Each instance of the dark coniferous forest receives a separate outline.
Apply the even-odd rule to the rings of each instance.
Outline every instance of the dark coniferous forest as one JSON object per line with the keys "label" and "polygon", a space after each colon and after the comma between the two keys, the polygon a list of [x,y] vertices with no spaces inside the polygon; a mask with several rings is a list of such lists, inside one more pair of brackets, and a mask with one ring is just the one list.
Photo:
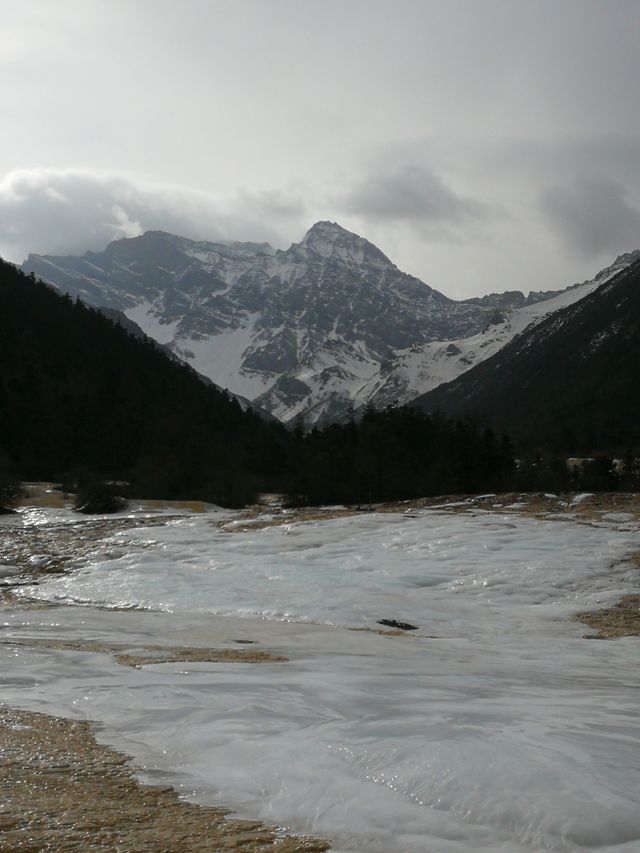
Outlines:
{"label": "dark coniferous forest", "polygon": [[103,315],[23,274],[7,263],[0,263],[0,446],[7,461],[22,479],[73,481],[85,478],[105,478],[128,481],[136,493],[161,497],[200,497],[230,505],[240,505],[285,465],[286,435],[279,425],[265,422],[220,391],[203,383],[191,369],[169,359],[151,341],[137,339]]}
{"label": "dark coniferous forest", "polygon": [[294,462],[288,488],[292,501],[302,504],[352,503],[362,505],[374,502],[433,495],[509,489],[513,479],[514,461],[511,442],[505,437],[498,439],[491,430],[481,430],[473,420],[452,420],[438,415],[430,417],[405,406],[381,411],[368,410],[358,424],[334,425],[305,434],[299,429],[294,432],[292,457]]}

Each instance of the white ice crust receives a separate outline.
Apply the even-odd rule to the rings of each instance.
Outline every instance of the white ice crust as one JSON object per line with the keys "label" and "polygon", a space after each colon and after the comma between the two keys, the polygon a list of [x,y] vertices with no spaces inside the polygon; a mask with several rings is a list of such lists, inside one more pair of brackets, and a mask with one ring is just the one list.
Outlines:
{"label": "white ice crust", "polygon": [[[161,664],[136,670],[117,665],[111,656],[13,647],[0,676],[4,702],[101,721],[101,738],[127,751],[156,780],[170,781],[200,801],[234,804],[242,814],[333,839],[335,850],[398,853],[516,853],[541,850],[631,853],[640,850],[640,723],[637,712],[639,639],[604,642],[583,640],[587,627],[570,621],[571,612],[612,602],[636,583],[632,565],[623,559],[637,544],[637,530],[627,517],[589,525],[570,520],[537,520],[496,512],[423,512],[411,516],[363,514],[352,518],[277,526],[243,534],[214,526],[217,515],[185,516],[162,526],[121,531],[78,570],[32,587],[28,594],[60,602],[147,607],[157,612],[117,613],[77,607],[7,614],[2,637],[59,636],[138,644],[178,643],[234,647],[235,639],[248,639],[289,657],[288,664]],[[348,628],[375,628],[382,617],[413,623],[419,631],[392,638]]]}

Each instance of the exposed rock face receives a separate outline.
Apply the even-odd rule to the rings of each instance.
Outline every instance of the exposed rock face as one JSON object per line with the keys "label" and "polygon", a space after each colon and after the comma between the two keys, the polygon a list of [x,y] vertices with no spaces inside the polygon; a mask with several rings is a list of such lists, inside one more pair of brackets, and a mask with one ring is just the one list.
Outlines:
{"label": "exposed rock face", "polygon": [[527,298],[517,291],[457,302],[401,271],[372,243],[330,222],[316,222],[301,242],[282,252],[266,244],[196,242],[159,231],[111,243],[104,251],[77,257],[29,256],[23,268],[92,305],[121,311],[148,334],[220,386],[251,401],[287,422],[302,414],[310,423],[340,418],[370,401],[382,405],[397,399],[403,402],[466,369],[464,358],[455,360],[438,352],[448,369],[429,369],[434,343],[468,338],[486,331],[516,309],[525,309],[555,294],[532,294]]}

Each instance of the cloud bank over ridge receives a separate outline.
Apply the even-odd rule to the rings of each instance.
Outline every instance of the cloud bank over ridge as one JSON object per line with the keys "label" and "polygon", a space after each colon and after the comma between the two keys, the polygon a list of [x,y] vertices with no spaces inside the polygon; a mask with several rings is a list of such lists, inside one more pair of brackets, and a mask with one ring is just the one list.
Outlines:
{"label": "cloud bank over ridge", "polygon": [[223,198],[183,187],[159,184],[125,176],[84,169],[35,168],[13,170],[0,181],[0,255],[19,263],[31,252],[54,254],[81,254],[88,250],[101,250],[113,239],[136,236],[148,230],[164,230],[194,239],[270,241],[277,245],[286,243],[290,231],[301,226],[305,219],[305,207],[302,201],[283,192],[256,192],[240,191],[234,196]]}

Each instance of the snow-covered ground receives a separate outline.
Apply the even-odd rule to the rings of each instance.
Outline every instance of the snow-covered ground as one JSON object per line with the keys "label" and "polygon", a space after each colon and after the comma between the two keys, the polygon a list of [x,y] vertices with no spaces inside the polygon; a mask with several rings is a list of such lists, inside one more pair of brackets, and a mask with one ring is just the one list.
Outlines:
{"label": "snow-covered ground", "polygon": [[[637,527],[623,514],[592,525],[570,519],[538,520],[496,511],[425,510],[405,515],[371,514],[235,533],[233,515],[213,512],[171,519],[166,526],[120,530],[71,574],[54,576],[26,591],[29,595],[62,603],[149,608],[116,612],[68,605],[50,610],[17,610],[3,614],[2,639],[59,638],[125,643],[132,647],[166,644],[230,647],[245,639],[290,658],[285,664],[156,664],[136,670],[116,664],[112,655],[9,645],[0,677],[3,701],[20,706],[101,721],[101,739],[127,752],[155,778],[171,782],[200,801],[234,804],[242,814],[333,839],[335,850],[446,853],[595,850],[620,853],[640,850],[640,720],[637,715],[639,638],[597,643],[581,638],[589,630],[569,619],[574,611],[611,603],[634,586],[636,570],[624,558],[638,543]],[[375,628],[378,619],[395,619],[419,626],[413,633],[389,637],[352,628]]]}

